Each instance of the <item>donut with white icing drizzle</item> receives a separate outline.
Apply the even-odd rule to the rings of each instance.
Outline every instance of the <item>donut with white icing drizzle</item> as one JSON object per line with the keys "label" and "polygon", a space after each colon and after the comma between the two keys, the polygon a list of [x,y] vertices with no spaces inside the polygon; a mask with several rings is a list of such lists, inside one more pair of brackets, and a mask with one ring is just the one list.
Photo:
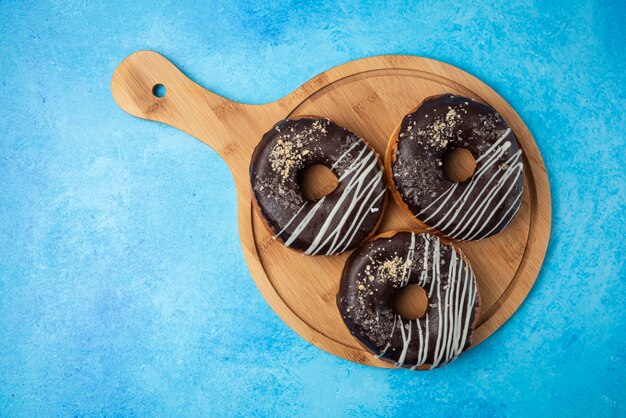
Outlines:
{"label": "donut with white icing drizzle", "polygon": [[[460,354],[470,347],[473,329],[478,316],[479,298],[476,281],[472,269],[458,248],[429,233],[410,230],[402,230],[382,234],[357,248],[348,259],[343,270],[337,301],[339,310],[347,327],[360,343],[376,356],[396,365],[413,369],[436,368],[455,360]],[[407,285],[420,285],[427,293],[429,306],[423,317],[411,320],[403,318],[392,309],[389,302],[397,292]]]}
{"label": "donut with white icing drizzle", "polygon": [[[426,99],[415,111],[405,116],[390,140],[386,158],[386,166],[390,187],[395,199],[424,227],[432,228],[455,240],[475,240],[487,238],[501,231],[509,224],[520,207],[523,187],[523,169],[522,152],[512,131],[498,113],[489,106],[464,97],[445,94]],[[475,173],[465,182],[455,182],[447,178],[442,168],[442,161],[446,153],[453,148],[464,148],[470,151],[476,162]]]}
{"label": "donut with white icing drizzle", "polygon": [[[298,119],[288,119],[280,121],[265,134],[253,153],[250,168],[250,175],[254,203],[274,237],[288,247],[310,255],[333,255],[351,249],[373,235],[382,217],[386,204],[386,187],[382,164],[376,152],[356,134],[326,119],[311,117],[305,117]],[[299,174],[306,168],[317,164],[327,166],[338,179],[337,189],[317,200],[307,200],[301,191],[298,181]]]}

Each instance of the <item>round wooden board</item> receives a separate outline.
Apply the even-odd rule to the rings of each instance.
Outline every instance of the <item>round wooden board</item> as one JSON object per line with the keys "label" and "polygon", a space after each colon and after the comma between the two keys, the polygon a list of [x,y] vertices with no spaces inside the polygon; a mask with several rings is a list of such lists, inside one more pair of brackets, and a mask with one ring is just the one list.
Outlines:
{"label": "round wooden board", "polygon": [[[155,52],[141,51],[130,56],[121,63],[114,73],[111,85],[114,98],[123,109],[136,116],[165,123],[186,131],[209,145],[223,157],[231,169],[237,189],[240,238],[251,274],[262,294],[279,316],[301,336],[321,349],[355,362],[382,367],[394,367],[366,352],[345,327],[336,306],[336,295],[343,265],[348,255],[308,257],[288,249],[273,239],[252,206],[248,169],[251,153],[263,134],[280,119],[305,115],[317,115],[327,117],[357,133],[368,141],[383,157],[389,136],[403,117],[426,97],[448,92],[466,96],[490,105],[501,114],[513,130],[524,152],[524,190],[521,208],[512,223],[502,233],[482,241],[458,243],[470,261],[477,277],[481,299],[481,309],[473,341],[474,346],[484,340],[502,325],[522,303],[536,279],[545,255],[550,231],[551,205],[548,180],[541,156],[529,131],[514,110],[496,93],[481,81],[457,68],[434,60],[409,56],[380,56],[355,61],[336,67],[317,76],[284,98],[265,105],[249,105],[233,102],[209,92],[188,79],[169,61]],[[395,229],[415,227],[414,223],[391,198],[378,233]],[[162,99],[151,94],[155,84],[164,84],[168,91]]]}

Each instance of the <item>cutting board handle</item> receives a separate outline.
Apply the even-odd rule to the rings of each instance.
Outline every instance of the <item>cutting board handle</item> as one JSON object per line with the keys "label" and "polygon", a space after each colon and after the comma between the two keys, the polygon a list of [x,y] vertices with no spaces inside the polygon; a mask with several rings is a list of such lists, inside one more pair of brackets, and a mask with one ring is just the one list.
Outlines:
{"label": "cutting board handle", "polygon": [[126,112],[137,117],[167,124],[184,131],[206,143],[228,161],[230,155],[249,151],[237,141],[238,126],[250,119],[254,106],[235,102],[210,92],[189,79],[173,64],[162,55],[152,51],[139,51],[129,56],[120,63],[112,75],[111,89],[114,100]]}

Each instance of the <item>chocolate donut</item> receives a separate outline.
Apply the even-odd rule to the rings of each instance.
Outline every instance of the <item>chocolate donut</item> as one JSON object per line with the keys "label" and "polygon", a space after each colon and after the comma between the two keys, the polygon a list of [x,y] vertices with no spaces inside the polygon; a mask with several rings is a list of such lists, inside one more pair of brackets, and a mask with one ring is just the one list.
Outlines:
{"label": "chocolate donut", "polygon": [[[250,176],[255,204],[272,234],[286,246],[310,255],[322,254],[326,255],[337,254],[353,248],[373,234],[379,223],[386,205],[386,189],[381,161],[375,151],[356,134],[326,119],[308,118],[282,120],[266,133],[254,151],[250,167]],[[319,163],[329,168],[339,181],[336,189],[329,194],[315,201],[306,200],[298,183],[298,176],[303,169]]]}
{"label": "chocolate donut", "polygon": [[[386,158],[390,187],[398,203],[412,214],[420,225],[434,229],[455,240],[476,240],[486,238],[500,232],[509,224],[520,207],[523,185],[523,169],[522,154],[514,134],[499,114],[489,106],[464,97],[447,94],[426,99],[414,112],[404,117],[399,127],[390,140]],[[476,169],[471,178],[464,182],[455,182],[448,179],[442,169],[442,160],[447,152],[455,148],[464,148],[470,151],[476,162]]]}
{"label": "chocolate donut", "polygon": [[[436,368],[451,362],[470,346],[479,303],[479,298],[474,274],[460,250],[431,234],[414,231],[396,231],[381,235],[357,248],[349,257],[343,271],[337,301],[339,310],[345,323],[353,335],[370,351],[378,357],[404,367],[417,368]],[[411,284],[422,286],[428,297],[429,307],[423,317],[413,320],[404,319],[390,307],[390,300],[400,289]]]}

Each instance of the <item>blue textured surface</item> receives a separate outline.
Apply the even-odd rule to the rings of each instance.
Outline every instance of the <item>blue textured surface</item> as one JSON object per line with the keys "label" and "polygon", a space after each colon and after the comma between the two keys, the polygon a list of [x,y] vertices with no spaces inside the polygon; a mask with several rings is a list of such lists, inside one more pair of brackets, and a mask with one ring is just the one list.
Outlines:
{"label": "blue textured surface", "polygon": [[[625,187],[626,7],[624,2],[580,1],[567,2],[519,1],[503,5],[477,0],[386,4],[382,7],[283,4],[249,5],[239,2],[188,3],[134,2],[0,3],[0,416],[107,415],[196,415],[202,411],[222,415],[278,414],[321,415],[465,415],[626,414],[626,322]],[[549,171],[553,203],[553,236],[543,270],[526,303],[499,332],[446,368],[428,373],[381,370],[353,364],[324,353],[297,337],[267,306],[248,274],[237,237],[234,183],[225,165],[210,148],[173,129],[130,117],[117,107],[108,91],[111,73],[125,56],[139,49],[155,49],[170,58],[195,80],[218,93],[236,100],[258,103],[278,99],[318,73],[348,60],[384,53],[416,54],[446,61],[472,73],[496,89],[521,115],[536,139]]]}

